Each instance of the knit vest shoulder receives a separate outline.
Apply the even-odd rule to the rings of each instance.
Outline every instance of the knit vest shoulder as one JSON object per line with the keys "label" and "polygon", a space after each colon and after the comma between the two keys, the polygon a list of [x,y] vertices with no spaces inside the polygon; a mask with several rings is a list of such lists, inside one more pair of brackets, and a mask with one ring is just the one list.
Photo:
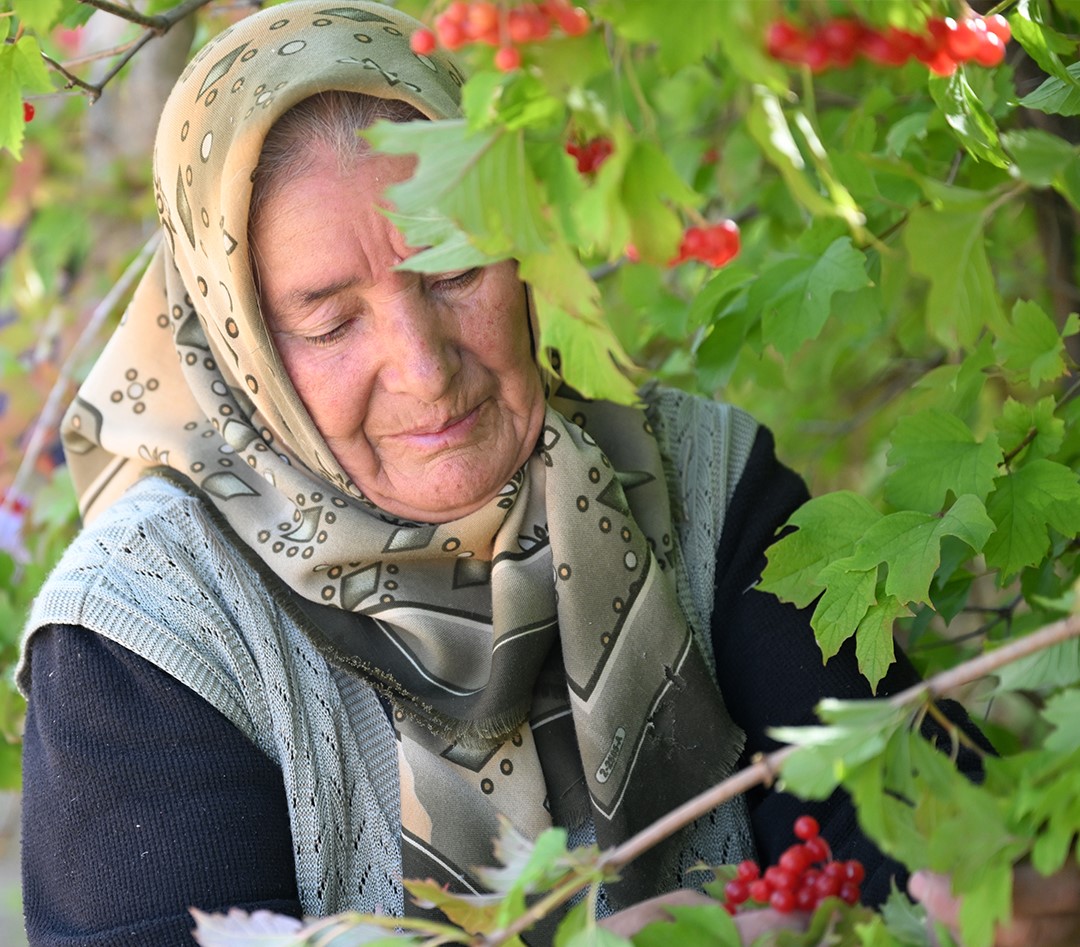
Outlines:
{"label": "knit vest shoulder", "polygon": [[[40,591],[25,630],[17,683],[26,695],[29,682],[30,641],[36,629],[57,624],[84,626],[143,657],[206,699],[281,767],[287,796],[300,900],[306,915],[324,916],[348,910],[401,916],[403,908],[397,763],[393,732],[379,698],[363,680],[331,666],[304,630],[305,616],[200,498],[164,477],[147,476],[78,535]],[[750,417],[736,408],[656,387],[645,393],[646,409],[664,455],[681,547],[675,570],[680,603],[712,667],[710,624],[714,586],[715,553],[729,502],[749,455],[758,426]],[[748,840],[747,824],[734,829]]]}

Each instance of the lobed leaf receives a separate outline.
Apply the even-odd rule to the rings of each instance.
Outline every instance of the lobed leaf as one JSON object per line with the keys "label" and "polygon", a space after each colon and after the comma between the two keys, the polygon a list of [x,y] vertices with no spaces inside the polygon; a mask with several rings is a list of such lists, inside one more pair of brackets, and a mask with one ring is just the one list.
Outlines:
{"label": "lobed leaf", "polygon": [[1021,569],[1039,562],[1050,548],[1049,527],[1066,536],[1074,536],[1080,533],[1080,483],[1075,472],[1062,464],[1041,457],[998,479],[987,503],[987,512],[998,528],[988,540],[983,550],[988,566],[1000,569],[1002,581],[1014,575]]}
{"label": "lobed leaf", "polygon": [[935,407],[901,418],[894,429],[887,460],[895,469],[890,473],[885,486],[886,497],[894,506],[933,514],[944,506],[949,493],[970,494],[983,500],[990,494],[1003,456],[995,437],[991,436],[979,443],[963,420],[954,414]]}

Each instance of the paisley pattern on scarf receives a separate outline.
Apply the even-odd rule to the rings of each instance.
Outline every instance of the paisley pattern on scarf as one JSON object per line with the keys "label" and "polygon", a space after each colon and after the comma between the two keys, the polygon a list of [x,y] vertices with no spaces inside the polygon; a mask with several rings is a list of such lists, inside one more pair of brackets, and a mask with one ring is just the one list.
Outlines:
{"label": "paisley pattern on scarf", "polygon": [[[155,156],[156,200],[166,238],[120,325],[65,418],[64,441],[84,514],[89,520],[144,474],[164,466],[192,482],[272,573],[323,616],[326,652],[378,688],[391,704],[399,740],[403,871],[475,889],[472,867],[492,863],[491,841],[501,815],[531,838],[553,823],[574,828],[591,819],[601,845],[616,844],[729,773],[742,745],[677,602],[671,568],[678,554],[660,454],[643,413],[635,408],[554,396],[548,406],[541,441],[531,459],[487,505],[460,520],[436,525],[399,520],[373,507],[338,464],[295,393],[263,323],[249,259],[247,220],[253,175],[267,130],[289,107],[320,91],[338,89],[407,101],[432,120],[457,116],[462,75],[450,59],[411,53],[408,36],[420,24],[381,3],[299,1],[256,12],[212,40],[188,67],[164,109]],[[672,874],[687,840],[676,837],[633,864],[615,890],[615,903],[629,903],[682,882]]]}

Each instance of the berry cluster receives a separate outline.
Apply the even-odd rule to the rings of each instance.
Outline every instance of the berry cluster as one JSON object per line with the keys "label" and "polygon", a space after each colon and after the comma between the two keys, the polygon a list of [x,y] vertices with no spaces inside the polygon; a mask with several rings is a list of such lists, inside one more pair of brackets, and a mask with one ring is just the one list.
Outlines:
{"label": "berry cluster", "polygon": [[714,225],[705,227],[690,226],[684,233],[677,255],[670,265],[674,266],[689,260],[699,260],[713,267],[719,267],[729,262],[739,253],[741,245],[738,225],[730,219],[726,219]]}
{"label": "berry cluster", "polygon": [[24,122],[30,122],[35,117],[35,107],[32,103],[24,101],[23,103],[23,114]]}
{"label": "berry cluster", "polygon": [[794,822],[794,834],[802,841],[793,845],[784,852],[776,865],[768,867],[762,875],[757,862],[747,860],[737,866],[736,877],[726,884],[724,906],[733,915],[743,903],[754,902],[759,906],[768,906],[781,913],[789,913],[795,910],[812,912],[823,899],[836,896],[851,906],[858,903],[861,894],[860,886],[865,876],[864,868],[859,861],[834,861],[827,842],[820,834],[819,824],[812,816],[802,815]]}
{"label": "berry cluster", "polygon": [[613,152],[613,145],[610,139],[603,137],[598,137],[579,145],[572,141],[567,143],[565,151],[576,159],[577,169],[580,174],[594,173],[600,166]]}
{"label": "berry cluster", "polygon": [[894,27],[879,30],[852,17],[838,17],[805,29],[788,20],[777,20],[768,27],[765,39],[766,52],[773,58],[786,63],[807,65],[815,73],[834,67],[848,67],[860,56],[879,65],[899,67],[916,58],[937,75],[951,75],[959,64],[972,61],[989,68],[998,65],[1004,58],[1006,45],[1012,36],[1007,19],[998,14],[985,17],[972,13],[963,18],[937,17],[928,20],[926,34],[918,34]]}
{"label": "berry cluster", "polygon": [[451,52],[474,42],[497,47],[494,61],[497,69],[508,73],[521,65],[520,45],[546,40],[556,28],[568,36],[579,36],[590,28],[589,17],[582,8],[573,6],[570,0],[543,0],[537,3],[529,2],[507,9],[491,0],[454,0],[435,20],[435,30],[416,30],[409,42],[414,53],[429,55],[440,45]]}

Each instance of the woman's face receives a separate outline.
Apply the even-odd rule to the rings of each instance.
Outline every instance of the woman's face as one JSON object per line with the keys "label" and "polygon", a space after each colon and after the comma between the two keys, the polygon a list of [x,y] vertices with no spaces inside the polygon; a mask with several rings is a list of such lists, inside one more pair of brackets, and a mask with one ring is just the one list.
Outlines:
{"label": "woman's face", "polygon": [[495,495],[527,458],[537,442],[544,415],[542,384],[532,355],[525,291],[510,261],[479,269],[427,275],[394,269],[414,252],[378,207],[382,190],[412,173],[412,157],[374,155],[343,164],[324,146],[310,170],[268,197],[253,225],[251,235],[265,319],[294,387],[339,463],[368,498],[392,515],[428,522],[446,522],[474,511]]}

